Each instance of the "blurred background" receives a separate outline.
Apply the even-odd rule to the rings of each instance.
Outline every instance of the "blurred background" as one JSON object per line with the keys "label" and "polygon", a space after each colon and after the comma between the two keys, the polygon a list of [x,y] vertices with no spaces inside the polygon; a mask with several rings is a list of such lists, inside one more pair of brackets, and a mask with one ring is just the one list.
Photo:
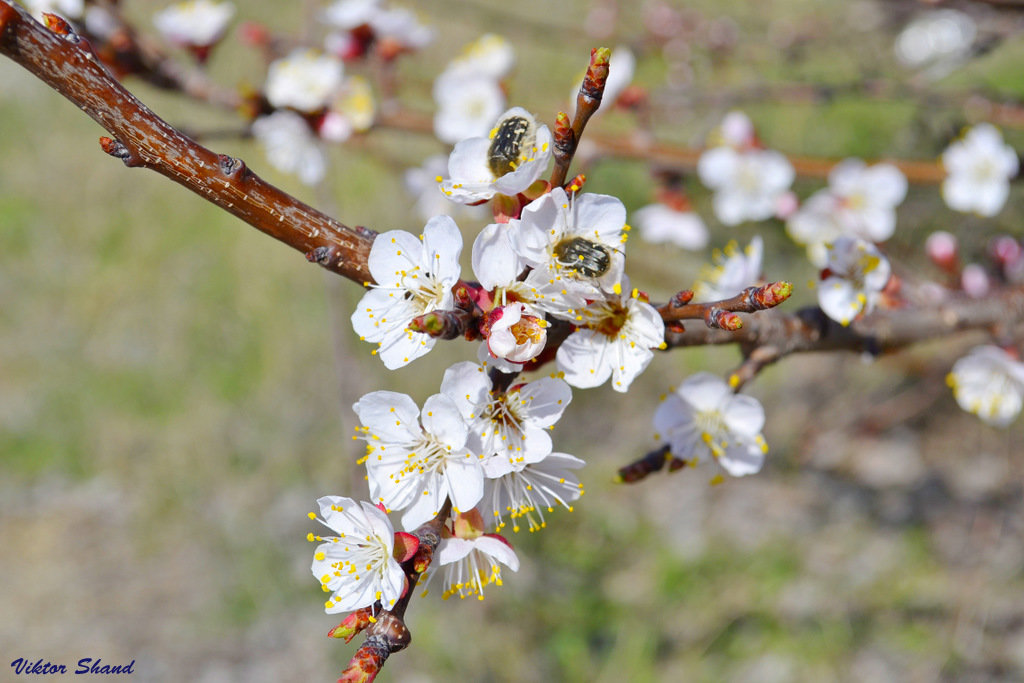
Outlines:
{"label": "blurred background", "polygon": [[[310,574],[309,513],[320,495],[366,496],[350,405],[368,390],[391,389],[426,399],[450,363],[472,358],[476,347],[460,341],[438,345],[428,359],[389,373],[352,332],[347,318],[362,291],[153,173],[128,169],[99,151],[100,127],[5,58],[0,61],[0,609],[0,679],[17,656],[73,665],[82,656],[135,665],[134,681],[333,681],[356,648],[324,637],[338,619],[323,614],[323,594]],[[513,536],[523,566],[479,602],[417,597],[408,613],[413,645],[387,662],[382,679],[409,681],[955,681],[1024,680],[1024,442],[1020,420],[1000,431],[959,410],[944,380],[953,362],[986,336],[970,332],[876,360],[840,353],[791,357],[768,369],[747,389],[765,404],[770,455],[763,473],[711,486],[712,468],[689,469],[626,486],[612,483],[615,470],[653,447],[650,417],[660,395],[695,371],[727,372],[740,360],[734,347],[660,353],[630,391],[580,390],[554,433],[556,448],[583,457],[586,495],[569,511],[551,513],[546,530]],[[432,114],[431,81],[467,42],[490,30],[511,40],[518,59],[508,98],[549,122],[564,107],[594,45],[629,45],[639,57],[635,83],[650,90],[650,129],[660,141],[697,146],[730,108],[747,112],[767,145],[791,155],[934,160],[965,124],[987,119],[986,103],[1024,99],[1024,14],[992,2],[954,3],[977,27],[965,49],[922,62],[896,49],[899,33],[933,8],[930,3],[859,0],[703,0],[636,3],[432,0],[414,3],[421,20],[439,32],[431,46],[398,62],[399,99],[411,110]],[[428,135],[383,129],[333,151],[326,186],[313,190],[272,169],[255,143],[227,136],[204,144],[245,159],[256,172],[351,225],[418,232],[423,224],[402,184],[401,171],[448,149]],[[900,269],[940,279],[921,251],[924,237],[937,228],[957,233],[966,257],[982,255],[992,236],[1023,233],[1020,189],[995,219],[957,215],[943,204],[936,185],[912,185],[887,250]],[[806,283],[817,275],[777,221],[728,229],[713,220],[708,192],[687,177],[693,203],[712,231],[711,247],[761,234],[766,241],[765,277],[797,284],[790,311],[815,299]],[[691,284],[711,255],[630,240],[627,272],[657,300]],[[616,194],[631,212],[653,200],[652,166],[644,161],[608,159],[590,165],[587,190]],[[196,132],[239,128],[238,117],[129,80],[127,85],[167,121]],[[264,63],[230,34],[209,64],[213,78],[228,86],[261,85]],[[299,33],[319,5],[241,2],[236,17]],[[593,131],[630,138],[638,125],[630,112],[610,111],[594,120]],[[124,0],[124,9],[146,31],[163,3]],[[799,179],[794,189],[802,198],[824,185],[822,179]],[[1024,150],[1024,133],[1004,125],[1007,142]],[[459,220],[468,242],[485,221]]]}

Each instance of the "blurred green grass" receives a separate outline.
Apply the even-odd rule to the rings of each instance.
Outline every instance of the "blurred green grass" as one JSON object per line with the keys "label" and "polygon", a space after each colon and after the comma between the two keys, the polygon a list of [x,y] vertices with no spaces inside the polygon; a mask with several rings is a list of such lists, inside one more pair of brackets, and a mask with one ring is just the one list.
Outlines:
{"label": "blurred green grass", "polygon": [[[0,653],[62,661],[88,656],[138,661],[138,680],[331,680],[354,649],[323,637],[332,623],[309,571],[308,512],[320,494],[364,495],[350,404],[364,392],[385,387],[422,399],[435,391],[445,366],[473,355],[467,343],[441,344],[428,360],[388,374],[353,335],[346,320],[360,292],[155,174],[126,169],[97,149],[98,126],[5,60],[0,63],[0,494],[2,563]],[[544,531],[513,538],[524,566],[480,602],[416,600],[410,614],[414,645],[387,664],[387,680],[745,681],[910,680],[1012,680],[1024,672],[1024,592],[1019,424],[998,433],[959,413],[940,381],[950,361],[980,336],[922,348],[869,366],[844,354],[791,359],[766,371],[750,390],[766,404],[771,455],[765,473],[711,488],[706,470],[685,471],[628,488],[611,484],[614,470],[651,446],[650,413],[667,387],[701,368],[722,372],[737,361],[736,349],[699,349],[659,356],[629,394],[578,390],[554,442],[589,462],[582,475],[587,491],[572,514],[556,510]],[[853,3],[779,0],[766,7],[704,1],[686,7],[735,19],[742,40],[732,56],[695,55],[697,82],[722,88],[775,80],[844,81],[869,68],[897,77],[887,31],[850,28]],[[460,45],[485,29],[507,29],[520,58],[510,98],[551,119],[593,43],[578,29],[585,3],[497,5],[433,0],[420,8],[444,36],[420,57],[401,63],[416,108],[429,112],[429,80]],[[934,157],[945,142],[917,131],[921,114],[956,123],[956,112],[923,112],[911,103],[863,101],[853,96],[818,105],[763,103],[748,108],[768,145],[796,154]],[[324,198],[269,169],[255,145],[234,141],[216,145],[315,205],[333,204],[343,221],[381,229],[420,229],[394,172],[395,160],[412,166],[439,144],[387,133],[364,149],[334,152],[334,173]],[[923,236],[934,227],[965,228],[965,250],[975,253],[999,230],[1020,234],[1020,197],[993,222],[959,218],[940,207],[936,188],[915,188],[901,211],[900,234],[890,247],[915,259]],[[673,253],[632,240],[629,249],[634,282],[659,297],[690,284],[707,254]],[[982,86],[1018,94],[1017,39],[948,78],[949,87]],[[588,190],[616,193],[632,211],[651,199],[644,165],[610,160],[591,169]],[[768,224],[766,276],[797,282],[796,303],[814,298],[802,285],[814,275],[777,224]],[[173,122],[216,129],[231,118],[132,83],[145,102]],[[721,111],[694,110],[658,125],[664,138],[689,142],[716,122]],[[786,60],[762,34],[791,26],[812,33],[805,59]],[[259,80],[259,70],[238,47],[213,66],[224,81]],[[297,27],[296,12],[276,3],[247,3],[239,12]],[[895,396],[911,405],[906,419],[872,427],[878,407]],[[638,14],[625,13],[612,44],[638,35]],[[716,247],[755,232],[712,225]],[[630,121],[614,112],[593,125],[625,132]],[[652,85],[665,74],[655,58],[640,70]],[[697,206],[710,223],[707,196],[692,182]],[[128,4],[142,18],[159,3]],[[821,184],[807,180],[797,187],[803,197]]]}

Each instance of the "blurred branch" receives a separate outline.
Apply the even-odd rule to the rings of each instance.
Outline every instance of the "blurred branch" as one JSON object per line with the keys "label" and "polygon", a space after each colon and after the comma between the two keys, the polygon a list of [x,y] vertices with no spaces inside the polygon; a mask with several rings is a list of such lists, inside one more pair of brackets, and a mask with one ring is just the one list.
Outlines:
{"label": "blurred branch", "polygon": [[303,252],[309,260],[361,284],[372,280],[366,265],[372,238],[364,231],[354,230],[319,212],[253,174],[241,160],[217,154],[190,139],[158,117],[129,92],[98,61],[86,42],[73,34],[59,35],[38,24],[23,7],[0,0],[0,54],[7,56],[82,109],[114,137],[100,140],[105,152],[121,159],[128,166],[149,168],[169,178],[267,234]]}
{"label": "blurred branch", "polygon": [[[630,139],[588,131],[586,141],[589,146],[585,153],[588,158],[607,156],[648,162],[658,165],[688,171],[694,171],[705,148],[687,147],[641,139]],[[939,184],[946,176],[946,172],[940,163],[932,161],[900,160],[884,159],[900,169],[911,183],[922,184]],[[409,110],[400,110],[381,117],[377,122],[378,126],[433,135],[433,123],[429,117]],[[797,174],[804,177],[827,178],[830,172],[842,160],[811,157],[787,156]],[[582,148],[577,154],[584,155]]]}
{"label": "blurred branch", "polygon": [[799,352],[844,350],[877,354],[894,351],[916,343],[937,339],[963,330],[1011,328],[1024,322],[1024,288],[1008,288],[990,293],[985,299],[973,299],[961,293],[951,294],[949,299],[931,306],[879,309],[845,327],[827,317],[817,306],[804,308],[792,314],[771,310],[762,311],[746,320],[742,328],[736,331],[715,330],[702,327],[687,328],[684,332],[666,332],[667,347],[694,346],[739,343],[744,347],[746,357],[751,357],[754,349],[770,347],[771,351],[758,356],[757,369],[793,353]]}

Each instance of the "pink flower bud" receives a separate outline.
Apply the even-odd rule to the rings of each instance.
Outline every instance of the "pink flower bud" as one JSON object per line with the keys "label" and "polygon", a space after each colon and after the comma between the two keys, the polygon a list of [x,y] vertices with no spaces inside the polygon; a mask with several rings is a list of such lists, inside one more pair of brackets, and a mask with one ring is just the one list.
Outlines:
{"label": "pink flower bud", "polygon": [[795,193],[790,191],[783,193],[777,197],[775,210],[777,218],[785,220],[792,216],[799,208],[799,201]]}
{"label": "pink flower bud", "polygon": [[1024,250],[1016,239],[1007,235],[1001,235],[994,238],[989,245],[989,251],[994,261],[1002,267],[1011,266],[1021,259]]}
{"label": "pink flower bud", "polygon": [[531,310],[524,304],[517,302],[492,310],[489,317],[489,330],[487,339],[488,349],[494,356],[518,363],[523,363],[536,357],[543,349],[546,343],[546,323],[542,318],[530,314]]}
{"label": "pink flower bud", "polygon": [[972,298],[981,298],[987,295],[990,289],[990,280],[989,276],[983,267],[977,264],[969,264],[963,270],[961,276],[961,285],[964,291]]}
{"label": "pink flower bud", "polygon": [[925,250],[927,255],[936,265],[946,270],[951,270],[955,268],[958,256],[958,239],[950,233],[945,231],[936,231],[929,235],[925,243]]}

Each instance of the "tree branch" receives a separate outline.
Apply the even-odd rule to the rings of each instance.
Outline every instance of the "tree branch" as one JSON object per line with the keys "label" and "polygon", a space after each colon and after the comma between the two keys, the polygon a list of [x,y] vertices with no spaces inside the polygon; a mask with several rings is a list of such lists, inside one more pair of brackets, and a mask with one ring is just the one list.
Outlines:
{"label": "tree branch", "polygon": [[5,0],[0,0],[0,54],[7,56],[82,109],[114,137],[102,142],[104,150],[123,160],[128,167],[142,166],[162,174],[267,234],[304,253],[309,260],[361,284],[373,281],[366,264],[372,240],[371,233],[352,229],[323,214],[256,176],[241,160],[216,153],[191,140],[154,114],[110,75],[93,54],[87,42],[73,35],[59,36],[35,21],[26,10]]}

